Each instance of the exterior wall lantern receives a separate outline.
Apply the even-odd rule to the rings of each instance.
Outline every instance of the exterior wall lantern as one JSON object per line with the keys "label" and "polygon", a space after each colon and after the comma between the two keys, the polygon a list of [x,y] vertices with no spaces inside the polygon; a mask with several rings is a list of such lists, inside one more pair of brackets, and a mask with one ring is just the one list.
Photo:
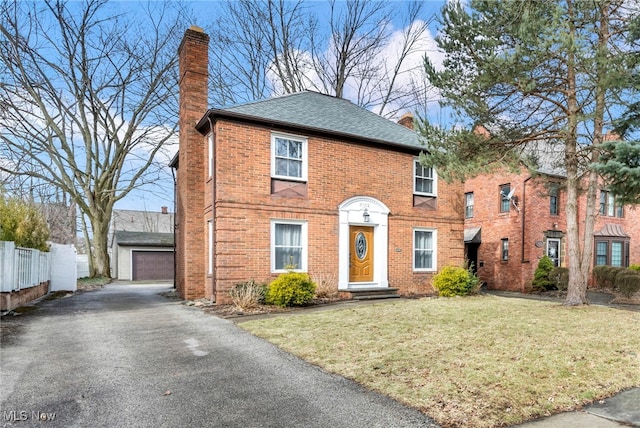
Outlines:
{"label": "exterior wall lantern", "polygon": [[364,208],[363,215],[363,220],[365,223],[369,223],[370,219],[370,215],[367,208]]}

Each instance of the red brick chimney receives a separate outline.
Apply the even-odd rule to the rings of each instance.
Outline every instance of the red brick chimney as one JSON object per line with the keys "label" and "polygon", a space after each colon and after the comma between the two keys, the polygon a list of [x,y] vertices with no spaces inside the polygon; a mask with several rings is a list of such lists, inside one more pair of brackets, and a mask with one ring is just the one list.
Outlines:
{"label": "red brick chimney", "polygon": [[164,214],[168,214],[168,208],[166,206],[162,206],[161,209],[161,213]]}
{"label": "red brick chimney", "polygon": [[199,27],[193,26],[186,30],[178,51],[179,59],[179,150],[177,167],[176,212],[176,290],[183,299],[194,299],[203,298],[205,293],[204,286],[205,279],[204,252],[205,221],[203,217],[204,201],[204,164],[203,145],[204,137],[196,130],[195,125],[207,111],[208,93],[208,52],[209,36]]}
{"label": "red brick chimney", "polygon": [[406,113],[398,120],[398,124],[399,124],[408,128],[412,130],[414,130],[414,118],[412,114],[410,113]]}

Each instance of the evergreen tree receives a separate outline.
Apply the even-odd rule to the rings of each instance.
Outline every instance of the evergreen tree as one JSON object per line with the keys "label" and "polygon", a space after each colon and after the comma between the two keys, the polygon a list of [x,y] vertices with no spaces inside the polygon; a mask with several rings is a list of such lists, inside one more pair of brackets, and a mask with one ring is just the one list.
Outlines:
{"label": "evergreen tree", "polygon": [[593,167],[604,177],[607,189],[615,194],[619,202],[631,204],[640,204],[640,141],[609,141],[602,144],[603,153],[598,164]]}
{"label": "evergreen tree", "polygon": [[[445,55],[442,69],[438,69],[426,60],[425,68],[431,84],[439,90],[443,104],[455,114],[455,126],[448,129],[425,122],[421,127],[428,152],[422,156],[423,163],[437,167],[439,175],[448,180],[462,179],[503,166],[518,166],[525,153],[535,155],[527,157],[527,166],[536,167],[536,147],[545,147],[562,154],[561,166],[566,172],[566,203],[569,280],[566,305],[586,304],[586,290],[589,270],[593,262],[593,231],[596,214],[596,196],[599,185],[597,172],[588,168],[598,161],[604,136],[615,125],[615,113],[628,110],[633,82],[633,70],[628,67],[630,58],[639,48],[637,41],[629,42],[629,25],[639,14],[635,3],[618,0],[535,2],[471,0],[467,6],[451,1],[443,8],[440,34],[436,41]],[[578,214],[578,194],[584,191],[587,199],[586,210]],[[578,223],[584,219],[583,235],[579,236]]]}

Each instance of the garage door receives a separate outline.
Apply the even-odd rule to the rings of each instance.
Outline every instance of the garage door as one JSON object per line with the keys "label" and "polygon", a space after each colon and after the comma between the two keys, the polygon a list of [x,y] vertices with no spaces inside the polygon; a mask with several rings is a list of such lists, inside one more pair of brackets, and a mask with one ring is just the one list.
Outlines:
{"label": "garage door", "polygon": [[172,251],[132,251],[132,280],[169,280],[173,279],[174,271],[174,259]]}

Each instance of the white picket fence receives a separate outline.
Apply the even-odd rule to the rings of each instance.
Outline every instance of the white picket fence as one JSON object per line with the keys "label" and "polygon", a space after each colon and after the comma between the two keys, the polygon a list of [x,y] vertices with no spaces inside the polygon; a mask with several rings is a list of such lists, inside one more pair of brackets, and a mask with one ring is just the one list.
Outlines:
{"label": "white picket fence", "polygon": [[13,292],[36,286],[47,281],[51,281],[49,291],[64,290],[76,291],[76,276],[75,249],[71,246],[52,244],[50,252],[42,252],[38,250],[18,247],[12,242],[0,241],[0,292]]}

